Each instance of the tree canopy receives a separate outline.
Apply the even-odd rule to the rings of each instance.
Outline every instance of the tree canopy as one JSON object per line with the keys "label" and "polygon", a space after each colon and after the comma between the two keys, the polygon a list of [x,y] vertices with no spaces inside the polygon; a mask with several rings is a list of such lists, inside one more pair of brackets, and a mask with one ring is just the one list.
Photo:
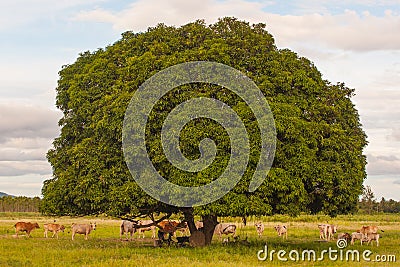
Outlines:
{"label": "tree canopy", "polygon": [[304,212],[312,213],[323,212],[333,216],[354,211],[362,191],[362,183],[366,176],[365,169],[366,159],[362,152],[367,143],[366,136],[362,130],[357,110],[351,100],[355,90],[347,87],[342,83],[333,84],[323,79],[321,74],[311,61],[287,49],[279,49],[275,46],[273,37],[265,30],[266,24],[251,24],[232,18],[223,18],[214,24],[206,25],[202,19],[176,28],[160,24],[140,33],[124,32],[121,39],[103,49],[81,53],[74,63],[63,66],[59,74],[56,105],[64,114],[59,123],[61,134],[53,141],[53,148],[48,151],[47,157],[53,168],[53,178],[45,181],[42,189],[43,199],[41,210],[45,213],[62,215],[93,214],[105,213],[116,216],[167,213],[177,213],[183,209],[164,204],[148,196],[133,180],[124,160],[122,148],[122,130],[125,111],[134,93],[143,82],[159,71],[176,64],[192,61],[212,61],[222,63],[239,70],[255,82],[267,99],[274,116],[277,138],[275,159],[267,178],[255,192],[248,192],[248,185],[258,159],[259,133],[256,120],[244,101],[226,88],[208,84],[188,84],[174,89],[164,96],[152,110],[146,130],[146,145],[153,164],[159,173],[179,185],[193,186],[208,183],[217,177],[228,164],[230,148],[229,139],[222,126],[209,119],[195,119],[186,125],[180,134],[180,144],[183,154],[191,160],[200,157],[199,142],[205,138],[211,138],[215,142],[217,150],[216,160],[207,169],[194,173],[183,172],[169,163],[162,151],[160,137],[162,124],[169,112],[182,101],[202,96],[218,99],[231,107],[243,121],[250,136],[250,159],[242,180],[224,197],[210,204],[192,208],[191,213],[200,215],[233,216],[266,215],[281,213],[294,215]]}

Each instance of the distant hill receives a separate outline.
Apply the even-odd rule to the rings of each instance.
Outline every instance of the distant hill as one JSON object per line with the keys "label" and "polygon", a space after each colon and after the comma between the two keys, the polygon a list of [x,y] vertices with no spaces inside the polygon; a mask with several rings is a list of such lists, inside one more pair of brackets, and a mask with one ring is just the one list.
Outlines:
{"label": "distant hill", "polygon": [[0,192],[0,197],[7,196],[9,196],[14,197],[14,196],[7,194],[3,192]]}

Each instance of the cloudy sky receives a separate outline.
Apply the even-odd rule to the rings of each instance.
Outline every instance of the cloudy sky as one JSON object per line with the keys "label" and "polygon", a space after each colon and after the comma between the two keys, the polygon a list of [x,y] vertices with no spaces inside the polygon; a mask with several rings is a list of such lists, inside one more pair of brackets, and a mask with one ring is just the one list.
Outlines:
{"label": "cloudy sky", "polygon": [[368,160],[366,185],[370,185],[378,198],[384,197],[400,200],[400,0],[377,0],[309,1],[205,0],[199,1],[177,0],[168,1],[160,0],[15,0],[0,2],[0,191],[15,195],[40,196],[42,181],[51,177],[51,168],[44,156],[59,132],[57,123],[61,115],[55,106],[55,89],[61,65],[73,63],[80,52],[104,47],[118,40],[122,32],[129,30],[142,31],[161,22],[170,25],[178,26],[197,19],[205,19],[207,23],[214,23],[219,17],[232,16],[254,23],[263,22],[267,24],[268,31],[274,35],[278,48],[288,48],[313,61],[326,79],[332,82],[345,82],[347,86],[356,89],[356,95],[353,99],[360,114],[363,125],[368,137],[369,145],[365,150]]}

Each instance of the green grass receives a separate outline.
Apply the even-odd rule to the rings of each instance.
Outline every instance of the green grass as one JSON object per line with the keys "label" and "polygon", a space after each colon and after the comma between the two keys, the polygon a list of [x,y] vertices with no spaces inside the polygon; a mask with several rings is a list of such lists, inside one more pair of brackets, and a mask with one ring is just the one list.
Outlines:
{"label": "green grass", "polygon": [[[155,248],[148,232],[144,240],[124,241],[119,241],[119,220],[102,217],[90,217],[72,218],[68,217],[54,218],[47,217],[34,213],[0,213],[0,266],[147,266],[231,266],[340,266],[344,265],[353,266],[398,266],[400,261],[400,214],[395,214],[339,216],[333,219],[325,216],[314,216],[304,215],[294,218],[286,216],[276,216],[257,218],[250,218],[246,227],[239,223],[240,218],[224,218],[224,221],[236,222],[238,226],[237,233],[243,239],[246,235],[250,244],[232,243],[223,246],[215,236],[211,246],[203,248],[177,247],[173,246],[169,247]],[[318,258],[322,250],[337,249],[336,241],[320,242],[317,222],[327,222],[337,224],[340,232],[352,232],[364,225],[371,224],[379,225],[385,231],[382,236],[379,247],[373,246],[360,246],[359,242],[342,250],[357,249],[361,253],[367,249],[372,251],[371,259],[376,255],[395,255],[397,262],[391,263],[365,262],[361,258],[361,262],[331,261],[326,254],[324,261],[279,261],[275,252],[273,260],[259,261],[257,257],[257,252],[263,249],[267,241],[269,252],[283,250],[289,253],[292,249],[301,252],[305,250],[314,250]],[[67,227],[65,233],[60,233],[60,239],[43,238],[43,228],[32,231],[32,237],[21,236],[15,239],[13,225],[18,221],[37,221],[41,227],[45,223],[53,222],[54,219]],[[71,240],[70,226],[74,222],[91,222],[97,222],[97,229],[90,235],[89,240],[85,241],[82,235],[77,235],[74,241]],[[284,223],[288,225],[289,233],[288,240],[283,240],[274,233],[273,225]],[[255,231],[254,222],[262,219],[266,227],[262,238],[258,238]]]}

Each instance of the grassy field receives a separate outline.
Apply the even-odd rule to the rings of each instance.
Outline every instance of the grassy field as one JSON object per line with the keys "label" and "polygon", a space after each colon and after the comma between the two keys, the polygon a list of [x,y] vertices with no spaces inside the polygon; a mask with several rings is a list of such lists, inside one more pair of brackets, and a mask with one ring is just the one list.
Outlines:
{"label": "grassy field", "polygon": [[[239,219],[225,217],[224,221],[235,222],[238,226],[237,233],[242,241],[246,236],[249,243],[241,242],[231,242],[224,246],[215,236],[211,246],[203,248],[177,247],[176,246],[155,248],[148,232],[145,239],[130,241],[119,241],[119,230],[120,220],[102,217],[89,217],[73,218],[67,217],[55,218],[46,217],[33,213],[0,213],[0,266],[152,266],[227,266],[231,267],[242,266],[340,266],[344,265],[353,266],[400,266],[400,214],[396,214],[340,216],[334,219],[324,216],[308,216],[304,215],[294,218],[286,216],[274,216],[261,218],[266,227],[262,238],[258,238],[254,226],[255,218],[251,218],[245,227],[241,224]],[[362,245],[358,242],[343,249],[338,249],[336,241],[320,242],[317,222],[338,224],[339,228],[338,232],[352,232],[364,225],[377,225],[385,231],[380,240],[380,247]],[[76,236],[74,241],[71,240],[70,226],[74,222],[97,222],[97,229],[90,235],[89,240],[85,241],[82,235]],[[42,229],[33,230],[31,239],[22,235],[16,239],[13,225],[18,221],[25,221],[38,222]],[[67,229],[64,233],[60,233],[60,239],[43,237],[43,224],[53,222],[54,218],[59,223],[65,225]],[[289,236],[287,240],[283,240],[274,232],[273,225],[285,223],[289,230]],[[345,254],[350,250],[359,250],[360,261],[353,261],[350,253],[347,262]],[[268,247],[267,259],[263,262],[257,258],[257,252],[265,249],[266,243]],[[316,254],[316,260],[310,259],[304,252],[313,250]],[[280,261],[277,254],[280,249],[286,251],[285,255],[280,255],[288,261]],[[372,254],[366,255],[371,261],[364,260],[362,255],[366,250],[370,250]],[[321,260],[317,260],[325,249],[327,251]],[[378,258],[387,260],[385,262],[375,262]],[[293,261],[296,257],[296,250],[299,254],[299,260]],[[331,260],[329,256],[329,250],[338,250],[331,253]],[[301,260],[304,253],[306,260]],[[342,261],[339,257],[342,252]],[[265,256],[263,251],[260,256]],[[334,260],[335,255],[339,259]],[[273,250],[272,259],[270,257]]]}

